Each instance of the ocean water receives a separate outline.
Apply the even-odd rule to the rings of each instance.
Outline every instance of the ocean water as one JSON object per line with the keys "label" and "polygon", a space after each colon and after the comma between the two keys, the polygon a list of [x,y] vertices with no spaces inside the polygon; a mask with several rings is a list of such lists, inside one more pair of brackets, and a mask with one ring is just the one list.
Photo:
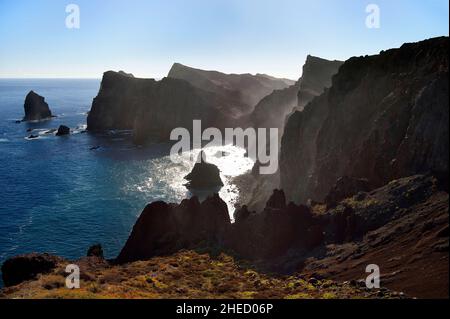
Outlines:
{"label": "ocean water", "polygon": [[[157,144],[144,147],[136,147],[131,142],[131,132],[110,132],[100,135],[82,133],[86,126],[86,115],[100,86],[100,80],[12,80],[0,79],[0,181],[2,189],[0,193],[0,264],[9,257],[28,252],[48,252],[68,258],[76,258],[84,256],[89,246],[95,243],[101,243],[108,258],[115,257],[123,246],[138,216],[147,203],[157,200],[176,202],[193,195],[182,185],[186,182],[183,178],[192,168],[194,164],[190,157],[196,158],[197,150],[180,155],[182,164],[173,164],[169,157],[170,144]],[[244,149],[229,145],[221,147],[212,147],[207,149],[208,160],[219,166],[225,186],[218,193],[227,203],[231,215],[238,196],[236,187],[231,182],[232,178],[251,169],[253,162],[244,156]],[[23,115],[24,98],[31,89],[45,97],[56,119],[35,123],[16,123]],[[53,134],[45,134],[48,130],[56,128],[62,124],[70,126],[74,133],[66,137],[57,137]],[[26,139],[31,134],[40,135],[37,139]],[[217,153],[223,151],[226,156],[218,158]]]}

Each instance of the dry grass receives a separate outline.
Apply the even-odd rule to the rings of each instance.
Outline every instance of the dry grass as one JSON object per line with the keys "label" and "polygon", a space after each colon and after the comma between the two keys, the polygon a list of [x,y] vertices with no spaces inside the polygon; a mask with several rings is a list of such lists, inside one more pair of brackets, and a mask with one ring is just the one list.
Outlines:
{"label": "dry grass", "polygon": [[183,251],[171,256],[154,258],[148,261],[141,261],[119,266],[96,266],[90,265],[85,267],[81,266],[81,272],[86,271],[90,276],[82,276],[80,289],[68,290],[64,285],[65,279],[60,269],[51,274],[41,276],[38,280],[22,284],[16,287],[4,289],[5,297],[10,298],[72,298],[76,299],[111,298],[155,299],[160,298],[221,298],[256,299],[275,298],[279,299],[338,298],[370,298],[376,296],[376,292],[372,293],[365,290],[361,290],[347,283],[340,284],[327,280],[311,282],[300,276],[283,277],[264,274],[235,261],[232,257],[221,253],[216,259],[207,254],[201,254],[191,251]]}

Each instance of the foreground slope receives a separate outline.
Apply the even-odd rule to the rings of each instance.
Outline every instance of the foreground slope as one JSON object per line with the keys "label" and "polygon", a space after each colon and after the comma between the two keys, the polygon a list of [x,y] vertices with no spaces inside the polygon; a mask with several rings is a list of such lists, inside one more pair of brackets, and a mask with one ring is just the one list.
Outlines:
{"label": "foreground slope", "polygon": [[165,257],[155,257],[147,261],[139,261],[121,266],[111,266],[97,258],[85,258],[76,262],[81,268],[82,277],[80,288],[72,290],[65,288],[65,274],[63,264],[51,273],[40,276],[37,280],[20,284],[3,290],[3,297],[10,298],[73,298],[79,299],[92,298],[129,298],[142,299],[172,298],[181,299],[205,298],[258,299],[307,299],[364,298],[400,298],[401,294],[385,290],[369,290],[350,283],[339,283],[328,280],[318,280],[296,275],[292,276],[279,276],[266,274],[259,272],[247,264],[236,261],[230,256],[223,254],[212,257],[206,253],[191,251],[184,251]]}

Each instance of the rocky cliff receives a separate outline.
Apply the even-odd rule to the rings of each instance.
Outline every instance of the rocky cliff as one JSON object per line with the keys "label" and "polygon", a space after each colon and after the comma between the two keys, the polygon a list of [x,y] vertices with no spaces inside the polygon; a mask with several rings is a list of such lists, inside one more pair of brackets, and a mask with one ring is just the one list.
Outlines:
{"label": "rocky cliff", "polygon": [[194,248],[202,242],[207,241],[220,244],[225,238],[226,229],[231,225],[226,204],[217,194],[200,203],[197,197],[193,197],[182,201],[179,205],[156,202],[150,204],[145,208],[134,226],[129,238],[116,260],[118,263],[122,263],[148,259],[155,256],[173,253],[181,249]]}
{"label": "rocky cliff", "polygon": [[169,78],[173,78],[185,80],[196,87],[218,95],[224,99],[229,101],[233,108],[228,111],[233,111],[240,116],[253,110],[254,107],[260,100],[274,91],[286,88],[295,83],[289,80],[276,78],[262,74],[253,75],[249,74],[226,74],[215,71],[207,71],[193,68],[176,63],[172,67],[168,75]]}
{"label": "rocky cliff", "polygon": [[27,95],[25,99],[24,107],[25,115],[22,121],[36,121],[51,118],[52,114],[50,110],[49,105],[45,102],[45,98],[39,95],[33,91],[30,91]]}
{"label": "rocky cliff", "polygon": [[[336,74],[343,62],[339,61],[330,61],[308,55],[305,63],[303,67],[302,77],[294,84],[287,88],[276,90],[262,99],[256,106],[249,118],[251,125],[255,127],[278,128],[282,133],[287,115],[291,113],[295,108],[301,109],[315,97],[323,93],[324,89],[330,87],[332,76]],[[280,139],[282,134],[280,133]]]}
{"label": "rocky cliff", "polygon": [[133,130],[134,141],[139,144],[149,140],[156,141],[168,141],[173,128],[180,127],[191,129],[193,119],[202,119],[202,125],[222,128],[232,121],[233,117],[226,111],[229,106],[228,102],[222,99],[218,95],[196,88],[184,80],[165,78],[160,81],[156,81],[152,79],[145,79],[135,78],[126,74],[109,71],[104,74],[100,90],[92,105],[87,121],[89,131],[101,131],[113,129],[122,129]]}
{"label": "rocky cliff", "polygon": [[[280,90],[276,90],[261,100],[256,106],[254,110],[244,122],[248,125],[257,128],[278,128],[279,132],[277,141],[279,146],[283,133],[285,124],[288,117],[294,110],[301,109],[315,97],[323,93],[324,89],[330,87],[332,76],[336,74],[343,62],[339,61],[330,61],[308,55],[303,70],[302,77],[293,85],[287,88]],[[241,179],[245,179],[248,186],[244,200],[245,204],[254,209],[263,209],[266,200],[270,195],[273,189],[279,187],[280,181],[280,176],[279,171],[275,174],[271,175],[249,174]]]}
{"label": "rocky cliff", "polygon": [[398,49],[389,50],[378,55],[352,58],[344,63],[333,79],[331,88],[308,104],[303,111],[298,111],[291,115],[286,125],[281,145],[280,160],[281,187],[286,191],[288,199],[303,202],[309,199],[322,201],[330,189],[340,177],[345,176],[367,179],[372,187],[378,187],[396,178],[422,172],[432,171],[448,175],[449,118],[448,85],[448,37],[432,39],[417,43],[407,44]]}
{"label": "rocky cliff", "polygon": [[339,69],[344,62],[336,60],[328,60],[318,57],[308,55],[305,63],[303,67],[303,74],[300,83],[299,81],[298,100],[298,107],[301,111],[313,98],[322,94],[326,88],[330,87],[332,83],[332,78],[339,70]]}

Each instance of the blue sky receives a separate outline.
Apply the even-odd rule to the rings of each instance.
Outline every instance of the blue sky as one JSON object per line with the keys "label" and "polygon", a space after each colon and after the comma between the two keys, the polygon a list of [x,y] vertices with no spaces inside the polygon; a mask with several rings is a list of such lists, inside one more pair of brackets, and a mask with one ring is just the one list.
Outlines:
{"label": "blue sky", "polygon": [[[214,69],[229,73],[263,73],[296,79],[301,75],[301,68],[306,56],[310,54],[330,59],[346,59],[352,56],[377,53],[381,50],[399,46],[403,43],[421,40],[431,37],[448,35],[449,25],[449,0],[207,0],[0,0],[0,77],[56,77],[99,78],[105,70],[124,70],[141,77],[165,77],[174,61],[204,69]],[[381,11],[381,29],[368,29],[365,24],[367,14],[365,10],[369,3],[376,3]],[[65,23],[66,15],[65,8],[72,2],[80,7],[80,29],[67,29]]]}

